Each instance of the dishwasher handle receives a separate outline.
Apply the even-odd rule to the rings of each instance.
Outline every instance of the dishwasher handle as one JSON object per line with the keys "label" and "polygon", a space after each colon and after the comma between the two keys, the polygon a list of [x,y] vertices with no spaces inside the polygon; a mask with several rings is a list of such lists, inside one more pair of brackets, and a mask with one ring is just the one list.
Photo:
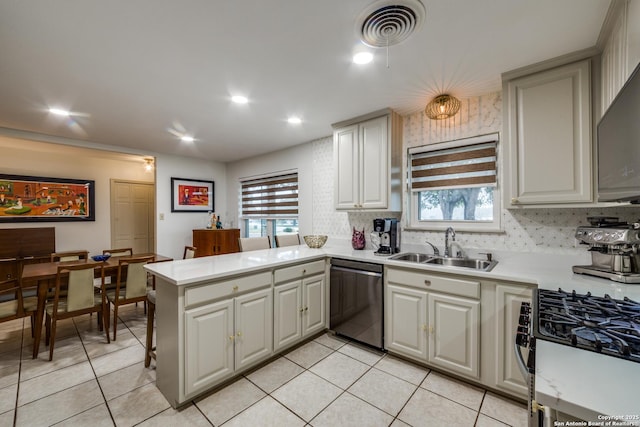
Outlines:
{"label": "dishwasher handle", "polygon": [[352,269],[353,268],[338,267],[332,266],[330,271],[341,271],[353,273],[356,273],[360,275],[364,275],[376,277],[382,277],[382,273],[376,272],[367,271]]}

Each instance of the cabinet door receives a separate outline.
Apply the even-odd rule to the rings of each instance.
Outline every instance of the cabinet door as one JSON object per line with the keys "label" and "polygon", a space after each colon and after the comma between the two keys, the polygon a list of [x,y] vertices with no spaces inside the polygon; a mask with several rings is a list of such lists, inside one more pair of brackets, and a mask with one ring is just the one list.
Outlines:
{"label": "cabinet door", "polygon": [[185,312],[185,360],[186,364],[185,375],[185,391],[186,395],[205,389],[209,386],[232,374],[234,370],[233,359],[234,344],[233,313],[233,300],[227,300],[212,304]]}
{"label": "cabinet door", "polygon": [[237,370],[271,355],[273,346],[273,321],[272,288],[258,291],[235,298],[235,369]]}
{"label": "cabinet door", "polygon": [[274,287],[274,350],[278,350],[291,344],[299,340],[302,336],[302,294],[301,281],[295,281]]}
{"label": "cabinet door", "polygon": [[475,378],[479,378],[479,353],[480,349],[479,340],[479,301],[433,293],[429,293],[428,298],[429,328],[429,362],[447,369],[456,372]]}
{"label": "cabinet door", "polygon": [[360,203],[359,190],[359,175],[358,128],[357,124],[334,131],[334,165],[335,169],[334,173],[335,199],[336,209],[351,209],[358,208]]}
{"label": "cabinet door", "polygon": [[359,181],[360,207],[369,209],[378,208],[384,209],[388,207],[389,173],[389,157],[388,120],[387,115],[361,123],[359,127],[360,167],[361,172]]}
{"label": "cabinet door", "polygon": [[386,289],[385,324],[385,347],[389,350],[426,361],[427,357],[427,339],[427,293],[420,290],[389,284]]}
{"label": "cabinet door", "polygon": [[303,310],[302,315],[302,331],[303,337],[322,330],[326,327],[326,280],[324,275],[318,275],[313,277],[302,279],[302,306]]}
{"label": "cabinet door", "polygon": [[238,240],[240,235],[239,233],[239,229],[229,229],[227,230],[219,230],[217,239],[217,243],[218,249],[217,254],[222,254],[239,252],[239,245]]}
{"label": "cabinet door", "polygon": [[590,73],[590,62],[586,60],[508,81],[508,113],[510,180],[510,202],[513,206],[532,204],[555,204],[589,202],[593,200],[592,183]]}
{"label": "cabinet door", "polygon": [[520,314],[520,307],[522,302],[531,302],[532,296],[532,289],[527,287],[519,286],[496,285],[496,322],[495,329],[497,338],[496,387],[505,389],[522,397],[526,397],[528,392],[525,380],[518,367],[514,350],[515,336]]}

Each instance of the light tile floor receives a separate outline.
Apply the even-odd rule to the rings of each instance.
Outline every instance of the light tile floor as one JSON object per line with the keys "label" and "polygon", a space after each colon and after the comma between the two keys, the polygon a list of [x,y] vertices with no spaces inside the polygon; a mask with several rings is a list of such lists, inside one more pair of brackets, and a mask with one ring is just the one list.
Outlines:
{"label": "light tile floor", "polygon": [[155,386],[155,369],[144,368],[145,317],[142,307],[130,306],[120,310],[117,341],[107,344],[104,334],[98,331],[94,317],[83,316],[60,323],[53,361],[48,362],[48,350],[43,341],[38,359],[31,359],[32,342],[28,318],[0,324],[0,426],[173,426],[311,426],[322,427],[355,426],[359,427],[392,426],[526,426],[526,409],[525,405],[386,354],[361,347],[344,339],[325,334],[242,376],[235,382],[213,393],[195,400],[179,410],[173,410]]}

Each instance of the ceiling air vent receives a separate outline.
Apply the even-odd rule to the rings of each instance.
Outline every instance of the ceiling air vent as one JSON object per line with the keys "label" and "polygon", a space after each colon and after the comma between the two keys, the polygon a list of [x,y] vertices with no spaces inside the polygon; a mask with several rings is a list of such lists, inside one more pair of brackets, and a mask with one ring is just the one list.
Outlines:
{"label": "ceiling air vent", "polygon": [[364,44],[373,47],[386,47],[395,45],[401,43],[417,30],[421,28],[425,18],[426,12],[424,5],[418,0],[381,0],[374,3],[364,10],[357,20],[356,29],[360,38]]}

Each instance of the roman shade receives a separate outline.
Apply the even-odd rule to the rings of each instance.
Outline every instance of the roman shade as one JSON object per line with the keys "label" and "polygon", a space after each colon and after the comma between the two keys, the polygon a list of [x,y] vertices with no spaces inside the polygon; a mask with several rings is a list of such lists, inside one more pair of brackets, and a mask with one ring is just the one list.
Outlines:
{"label": "roman shade", "polygon": [[410,149],[410,185],[412,191],[424,191],[445,189],[496,186],[496,160],[497,138],[478,137],[457,143],[437,144],[418,147]]}
{"label": "roman shade", "polygon": [[291,173],[241,181],[242,216],[246,218],[270,218],[285,217],[290,218],[298,215],[298,174],[297,173]]}

